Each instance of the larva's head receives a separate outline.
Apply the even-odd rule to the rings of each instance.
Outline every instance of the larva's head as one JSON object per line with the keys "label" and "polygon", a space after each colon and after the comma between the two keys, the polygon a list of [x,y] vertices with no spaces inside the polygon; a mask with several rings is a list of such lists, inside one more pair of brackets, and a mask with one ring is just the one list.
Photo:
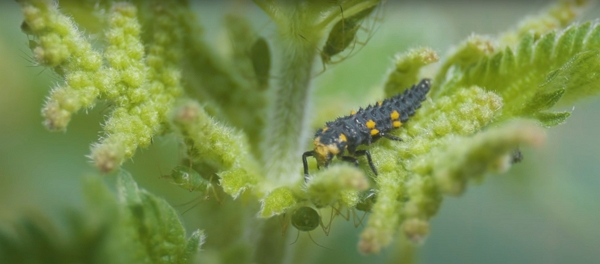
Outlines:
{"label": "larva's head", "polygon": [[345,149],[347,145],[347,140],[345,135],[338,132],[325,127],[325,128],[318,130],[315,136],[314,142],[314,156],[316,159],[319,167],[325,167],[329,165],[334,156],[342,154]]}

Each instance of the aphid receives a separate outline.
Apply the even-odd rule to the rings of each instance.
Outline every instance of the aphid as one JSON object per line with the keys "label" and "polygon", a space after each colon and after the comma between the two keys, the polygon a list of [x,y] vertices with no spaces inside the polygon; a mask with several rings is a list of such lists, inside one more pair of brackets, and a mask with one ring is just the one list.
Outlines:
{"label": "aphid", "polygon": [[[362,224],[363,221],[367,214],[367,213],[371,212],[372,207],[376,200],[376,189],[372,188],[360,194],[359,202],[352,208],[346,208],[346,214],[341,213],[342,208],[331,207],[336,211],[336,215],[339,215],[347,221],[351,218],[349,217],[352,216],[354,226],[357,227]],[[359,217],[356,212],[356,210],[363,212],[362,216]]]}
{"label": "aphid", "polygon": [[33,32],[31,28],[26,21],[23,21],[20,26],[21,31],[26,34],[29,35],[33,35]]}
{"label": "aphid", "polygon": [[[376,201],[377,197],[376,190],[374,189],[370,189],[361,194],[360,202],[355,206],[355,209],[364,212],[362,216],[358,222],[354,220],[354,223],[355,227],[359,226],[363,221],[367,213],[371,212],[372,207],[373,205]],[[356,214],[353,210],[353,213],[356,220]]]}
{"label": "aphid", "polygon": [[[33,32],[29,26],[26,22],[27,21],[23,21],[21,25],[21,31],[27,36],[28,40],[28,46],[31,52],[35,52],[34,51],[38,46],[40,46],[39,40],[33,33]],[[29,67],[34,67],[43,66],[34,56],[34,55],[21,50],[21,57],[25,59],[31,66]],[[36,75],[39,75],[45,71],[47,67],[45,67]],[[57,81],[61,80],[58,76],[54,76]]]}
{"label": "aphid", "polygon": [[172,169],[170,175],[165,175],[162,177],[170,178],[174,184],[178,186],[191,192],[196,190],[204,193],[205,199],[209,199],[209,193],[211,190],[218,202],[219,199],[214,186],[210,181],[205,179],[196,171],[193,168],[179,165]]}
{"label": "aphid", "polygon": [[294,227],[300,231],[311,231],[317,228],[321,223],[321,218],[318,212],[312,207],[305,206],[297,209],[293,212],[291,218],[291,222]]}
{"label": "aphid", "polygon": [[375,5],[366,9],[365,9],[354,15],[347,18],[343,18],[343,10],[341,6],[340,7],[342,19],[334,25],[330,32],[327,40],[321,51],[321,57],[323,64],[327,64],[331,62],[331,58],[347,49],[351,43],[356,43],[356,36],[358,31],[361,27],[362,21],[371,14],[373,10],[378,6]]}
{"label": "aphid", "polygon": [[[309,237],[315,244],[325,248],[327,248],[315,242],[309,232],[321,226],[326,235],[328,235],[330,230],[332,217],[330,219],[329,224],[326,226],[323,224],[322,219],[318,211],[311,207],[306,206],[302,206],[295,210],[294,211],[291,216],[291,224],[299,231],[308,232]],[[298,235],[295,240],[292,244],[296,242],[298,238]]]}
{"label": "aphid", "polygon": [[376,190],[374,189],[369,189],[361,194],[359,203],[354,207],[358,210],[366,213],[371,211],[373,205],[376,201],[377,197]]}
{"label": "aphid", "polygon": [[[26,21],[23,21],[20,27],[22,32],[27,36],[28,40],[28,46],[31,51],[32,51],[36,50],[34,49],[39,46],[39,41],[33,33],[33,32],[29,26]],[[34,64],[40,64],[33,58],[32,57],[30,62]]]}
{"label": "aphid", "polygon": [[[430,79],[423,79],[417,84],[406,90],[402,93],[379,102],[373,106],[370,105],[365,109],[360,108],[358,112],[352,111],[351,115],[338,118],[334,121],[328,122],[325,127],[318,130],[315,135],[314,140],[314,150],[303,153],[302,158],[304,168],[305,180],[309,178],[307,157],[312,156],[316,159],[318,168],[323,167],[327,167],[335,156],[344,161],[351,162],[358,166],[357,156],[366,156],[369,165],[376,176],[377,171],[374,165],[370,154],[368,150],[356,150],[361,145],[368,145],[382,137],[393,140],[401,141],[402,139],[389,133],[394,129],[398,128],[404,123],[408,121],[409,117],[414,115],[416,110],[421,107],[421,102],[425,100],[427,94],[430,88]],[[346,150],[350,155],[344,156]]]}

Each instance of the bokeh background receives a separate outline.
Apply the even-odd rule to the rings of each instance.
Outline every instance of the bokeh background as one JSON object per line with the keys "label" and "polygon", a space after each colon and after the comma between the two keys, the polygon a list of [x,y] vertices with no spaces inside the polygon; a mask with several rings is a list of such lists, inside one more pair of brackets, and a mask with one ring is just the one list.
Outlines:
{"label": "bokeh background", "polygon": [[[548,130],[548,142],[539,149],[523,148],[524,160],[504,175],[489,175],[481,185],[471,185],[462,197],[448,197],[432,222],[431,234],[414,255],[408,255],[405,247],[393,245],[377,256],[360,256],[355,249],[361,228],[339,218],[333,222],[333,231],[325,237],[319,229],[311,232],[312,238],[326,249],[312,243],[300,243],[291,246],[292,250],[302,251],[306,260],[313,263],[364,263],[385,262],[389,254],[405,254],[421,263],[600,263],[600,98],[596,97],[578,103],[566,124]],[[24,216],[44,219],[56,226],[59,233],[64,227],[63,215],[66,210],[83,207],[80,180],[83,175],[98,174],[86,158],[91,144],[97,140],[107,106],[100,104],[92,110],[75,115],[66,133],[50,133],[43,127],[40,110],[49,91],[60,79],[48,69],[32,66],[27,36],[20,31],[22,16],[16,2],[2,1],[0,5],[0,229],[10,232],[14,223]],[[479,34],[496,34],[514,27],[526,14],[535,14],[550,1],[435,1],[389,1],[388,5],[370,19],[374,25],[366,35],[370,39],[366,45],[357,45],[356,52],[341,63],[331,66],[314,80],[316,95],[313,114],[326,117],[341,114],[378,98],[381,94],[378,90],[395,54],[412,47],[429,46],[442,55],[473,32]],[[170,137],[158,137],[150,148],[138,151],[134,159],[125,164],[125,168],[132,173],[140,185],[176,204],[195,199],[196,195],[165,183],[160,174],[175,165],[180,157],[177,142]],[[222,24],[222,14],[237,8],[211,2],[198,2],[193,5],[206,32],[206,40],[216,48],[227,41]],[[272,26],[258,8],[243,8],[243,12],[252,18],[259,34],[267,37],[272,36]],[[184,223],[190,230],[203,227],[198,222],[199,214],[193,208],[182,216]],[[597,6],[587,12],[582,20],[600,19],[600,10]],[[112,185],[114,175],[99,176]],[[300,240],[306,240],[308,235],[301,233]],[[186,207],[175,207],[183,213]]]}

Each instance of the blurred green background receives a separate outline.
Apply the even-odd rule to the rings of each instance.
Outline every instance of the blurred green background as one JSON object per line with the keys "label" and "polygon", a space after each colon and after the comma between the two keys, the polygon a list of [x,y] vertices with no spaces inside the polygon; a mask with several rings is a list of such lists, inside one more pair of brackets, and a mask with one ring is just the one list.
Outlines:
{"label": "blurred green background", "polygon": [[[446,199],[439,213],[432,221],[431,234],[416,256],[420,263],[600,263],[600,142],[599,99],[592,98],[578,104],[566,124],[549,130],[547,144],[539,149],[522,149],[525,159],[504,175],[490,175],[482,185],[470,186],[462,197]],[[81,176],[97,173],[86,157],[90,144],[97,141],[106,108],[102,103],[89,112],[75,115],[66,133],[49,133],[43,126],[40,111],[49,90],[61,80],[48,69],[32,66],[27,36],[18,29],[23,18],[15,2],[1,2],[0,8],[0,146],[0,229],[7,230],[22,216],[49,218],[60,230],[66,208],[82,208],[80,181]],[[390,1],[380,14],[373,16],[372,38],[358,53],[333,66],[314,80],[316,94],[313,115],[320,115],[319,120],[346,113],[351,109],[377,99],[381,94],[376,87],[381,84],[394,55],[412,47],[429,46],[443,56],[451,46],[457,44],[473,32],[480,34],[495,34],[510,28],[526,15],[537,13],[549,1],[509,2],[504,3],[464,1],[406,1],[399,3]],[[160,178],[159,165],[165,171],[175,165],[179,158],[177,141],[168,137],[158,137],[150,148],[138,151],[134,159],[125,164],[125,168],[132,173],[140,185],[176,204],[194,199],[196,195],[167,184]],[[361,257],[355,249],[361,227],[355,228],[351,222],[336,218],[331,234],[327,237],[319,230],[311,232],[314,241],[332,249],[325,249],[311,243],[301,243],[290,248],[304,255],[308,262],[368,263],[385,261],[387,254],[398,254],[398,246],[391,246],[378,256]],[[215,46],[223,41],[222,14],[233,7],[202,2],[194,5],[200,21],[206,29],[206,40]],[[259,34],[268,37],[273,35],[266,18],[257,8],[242,9],[254,19]],[[202,227],[197,220],[200,215],[193,209],[182,216],[184,223],[190,230]],[[600,18],[600,9],[596,7],[586,13],[582,21]],[[114,181],[114,175],[103,176],[109,184]],[[185,207],[177,207],[182,213]],[[301,233],[303,241],[307,236]]]}

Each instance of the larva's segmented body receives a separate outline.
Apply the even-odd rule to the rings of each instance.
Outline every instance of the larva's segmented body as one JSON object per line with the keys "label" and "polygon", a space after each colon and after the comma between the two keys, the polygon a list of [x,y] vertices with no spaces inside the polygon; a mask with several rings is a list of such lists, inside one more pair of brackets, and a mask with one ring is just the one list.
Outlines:
{"label": "larva's segmented body", "polygon": [[[400,141],[400,138],[388,133],[394,129],[398,128],[410,118],[421,105],[421,102],[425,100],[427,94],[430,88],[430,79],[423,79],[417,84],[406,90],[402,93],[379,102],[375,105],[353,112],[348,116],[338,118],[334,121],[328,122],[324,128],[318,130],[315,135],[314,142],[314,150],[305,152],[302,157],[303,159],[305,178],[308,178],[308,166],[306,157],[311,156],[316,157],[318,167],[327,167],[335,155],[340,159],[358,164],[356,156],[365,155],[373,172],[377,175],[377,171],[371,159],[370,153],[366,150],[356,150],[360,145],[368,145],[382,137]],[[349,156],[342,155],[348,150]]]}

